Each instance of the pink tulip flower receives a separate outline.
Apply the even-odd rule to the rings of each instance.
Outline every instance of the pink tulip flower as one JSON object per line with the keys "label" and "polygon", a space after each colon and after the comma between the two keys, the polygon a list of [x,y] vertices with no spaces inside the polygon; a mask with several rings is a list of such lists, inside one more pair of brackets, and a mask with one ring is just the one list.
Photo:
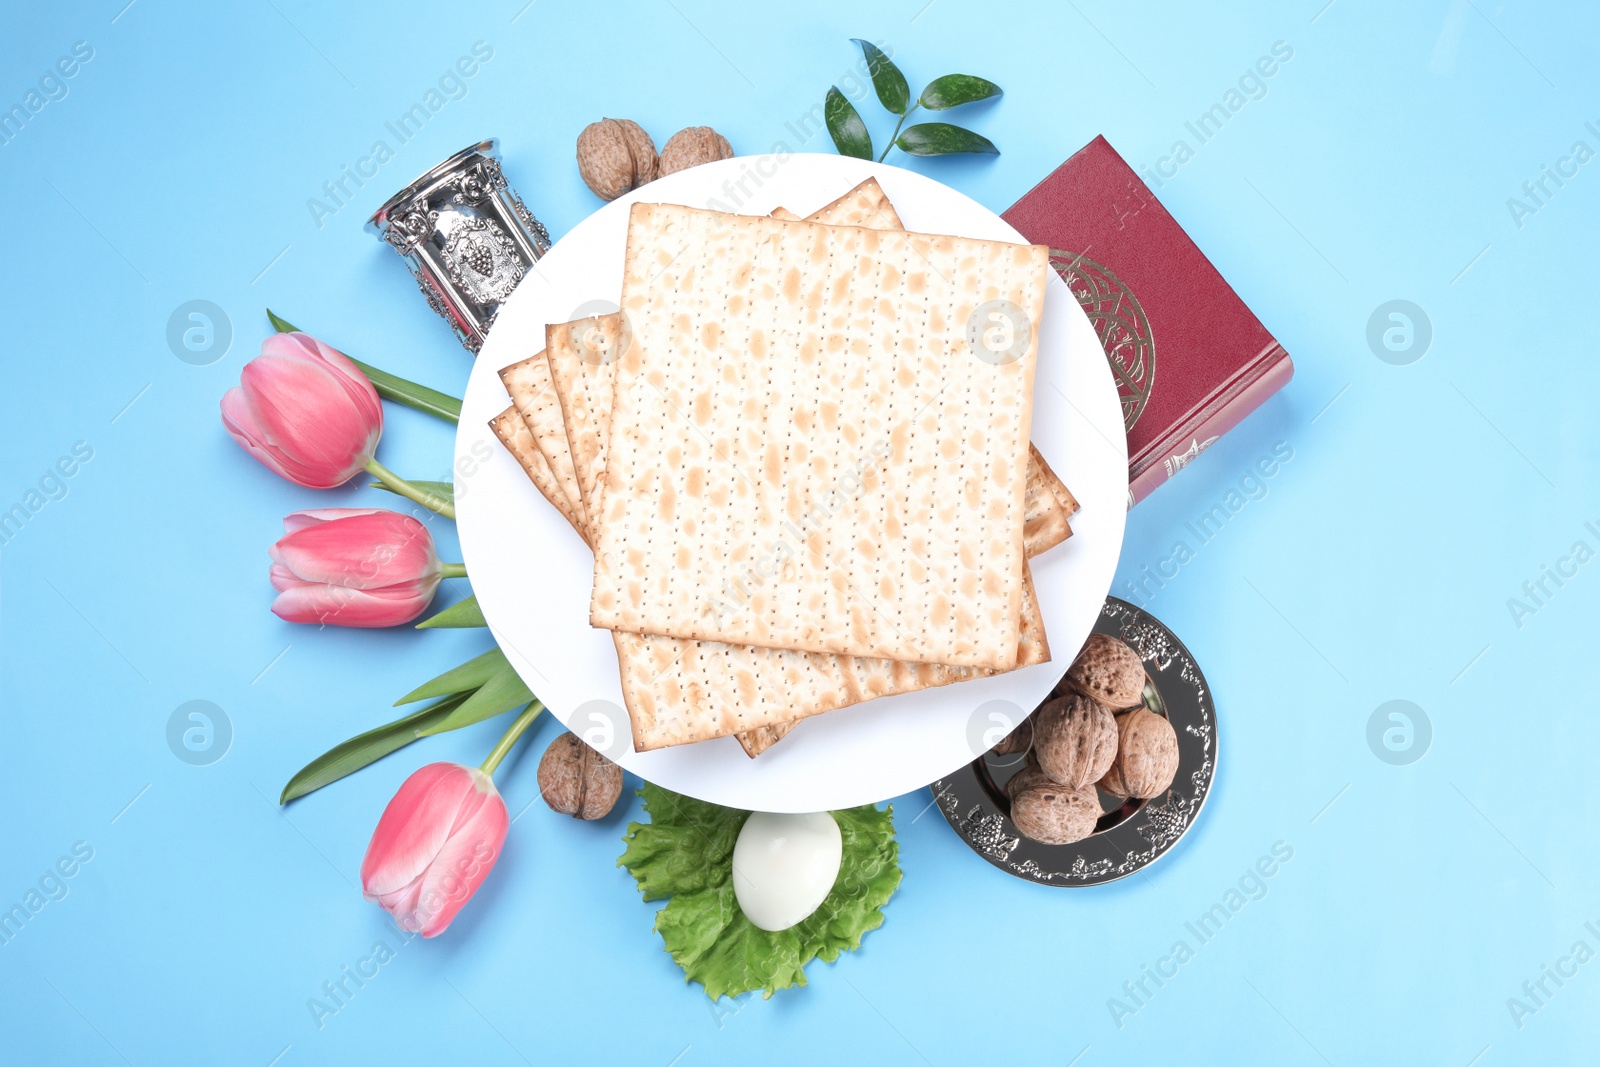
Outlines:
{"label": "pink tulip flower", "polygon": [[332,488],[346,482],[371,463],[383,428],[383,414],[378,394],[366,376],[343,354],[303,332],[271,334],[262,344],[261,354],[243,367],[240,386],[227,391],[221,403],[222,420],[229,434],[265,466],[291,481],[308,488]]}
{"label": "pink tulip flower", "polygon": [[293,513],[284,519],[286,534],[270,548],[272,586],[279,591],[271,610],[285,621],[371,628],[399,625],[415,619],[428,607],[442,578],[465,575],[464,566],[440,563],[427,528],[410,516],[384,509],[321,509]]}
{"label": "pink tulip flower", "polygon": [[444,931],[486,878],[498,858],[509,827],[507,808],[488,772],[458,764],[439,762],[423,767],[408,778],[386,808],[370,841],[361,872],[364,897],[390,912],[401,929],[431,938]]}

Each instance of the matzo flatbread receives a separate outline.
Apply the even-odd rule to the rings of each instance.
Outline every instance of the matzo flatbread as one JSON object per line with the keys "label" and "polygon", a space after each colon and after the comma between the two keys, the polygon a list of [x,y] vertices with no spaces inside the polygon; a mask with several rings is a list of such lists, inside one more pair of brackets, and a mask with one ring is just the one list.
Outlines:
{"label": "matzo flatbread", "polygon": [[[747,662],[756,686],[733,696],[753,705],[777,701],[778,707],[797,718],[741,731],[734,736],[752,758],[785,736],[803,714],[807,717],[876,696],[958,681],[984,673],[962,668],[928,669],[921,665],[886,660],[833,663],[814,655],[769,650]],[[659,638],[616,642],[636,744],[641,750],[698,739],[684,734],[703,701],[725,708],[731,657],[717,652],[702,655],[702,648],[718,650],[720,646]],[[608,397],[613,363],[603,356],[620,332],[620,314],[565,324],[579,342],[571,347],[549,344],[547,354],[578,358],[565,374],[552,366],[554,383],[565,407],[572,402],[562,393],[576,380]],[[836,217],[869,218],[886,229],[901,224],[876,182],[870,179],[808,218],[831,223]],[[1049,653],[1031,587],[1025,594],[1018,666],[1048,661]],[[585,455],[584,448],[597,449],[602,459],[607,426],[601,422],[598,434],[574,445],[574,463],[581,472],[596,455]],[[1048,493],[1028,503],[1030,513],[1057,507],[1053,498]],[[1026,539],[1027,555],[1039,554],[1054,543]],[[1043,481],[1030,473],[1029,490],[1043,489]],[[713,724],[719,735],[737,718]],[[600,510],[591,495],[585,503],[593,514]],[[774,217],[796,217],[779,208]],[[601,327],[596,324],[608,318],[619,321]],[[629,670],[646,663],[649,670]],[[554,327],[546,337],[557,337]]]}
{"label": "matzo flatbread", "polygon": [[562,493],[569,501],[582,528],[589,529],[590,519],[585,508],[574,468],[559,404],[552,388],[549,365],[542,350],[534,356],[502,369],[499,374],[515,406],[527,424],[537,448],[543,455]]}
{"label": "matzo flatbread", "polygon": [[612,404],[612,365],[627,343],[626,319],[618,313],[547,326],[545,355],[553,391],[562,421],[579,491],[588,513],[588,502],[598,499],[597,487],[606,456],[606,439]]}
{"label": "matzo flatbread", "polygon": [[1055,473],[1035,447],[1032,451],[1031,463],[1038,471],[1044,486],[1048,488],[1052,496],[1069,517],[1080,509],[1080,505],[1068,488]]}
{"label": "matzo flatbread", "polygon": [[[799,720],[883,696],[936,687],[1001,673],[995,670],[674,639],[614,631],[623,689],[637,751],[642,751],[737,733],[751,756],[761,752]],[[1051,658],[1032,581],[1025,568],[1017,667],[1046,662]]]}
{"label": "matzo flatbread", "polygon": [[587,534],[573,505],[562,492],[545,457],[535,446],[533,435],[514,404],[488,423],[506,448],[523,468],[537,489],[567,520],[578,534],[587,541]]}
{"label": "matzo flatbread", "polygon": [[[1022,593],[1024,504],[1034,361],[1048,250],[1035,246],[734,216],[669,205],[640,205],[632,209],[622,307],[632,325],[632,340],[617,365],[590,621],[612,629],[758,646],[1002,669],[1016,664]],[[1009,358],[979,358],[967,337],[1004,312],[1017,343]]]}

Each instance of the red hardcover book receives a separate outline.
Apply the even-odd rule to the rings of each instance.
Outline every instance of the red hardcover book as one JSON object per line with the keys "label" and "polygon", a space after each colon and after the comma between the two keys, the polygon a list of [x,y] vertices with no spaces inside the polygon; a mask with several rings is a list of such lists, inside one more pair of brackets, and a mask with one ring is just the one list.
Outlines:
{"label": "red hardcover book", "polygon": [[1052,263],[1085,308],[1103,344],[1121,395],[1130,459],[1130,508],[1288,382],[1294,370],[1289,356],[1122,157],[1100,136],[1067,160],[1003,214],[1029,242],[1049,245]]}

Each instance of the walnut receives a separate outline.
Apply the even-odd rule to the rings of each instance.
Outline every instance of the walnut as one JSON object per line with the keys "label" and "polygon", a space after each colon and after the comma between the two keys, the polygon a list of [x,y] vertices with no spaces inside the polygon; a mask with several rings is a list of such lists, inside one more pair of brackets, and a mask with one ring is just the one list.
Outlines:
{"label": "walnut", "polygon": [[1065,676],[1072,688],[1105,704],[1116,712],[1140,703],[1146,678],[1142,662],[1136,652],[1125,643],[1110,635],[1095,632],[1090,635]]}
{"label": "walnut", "polygon": [[1019,792],[1037,785],[1048,785],[1057,784],[1037,766],[1028,766],[1015,774],[1006,783],[1005,790],[1007,797],[1014,800]]}
{"label": "walnut", "polygon": [[1069,789],[1050,782],[1020,790],[1012,800],[1011,818],[1018,831],[1028,838],[1046,844],[1069,844],[1091,836],[1102,813],[1098,798],[1093,788]]}
{"label": "walnut", "polygon": [[1170,787],[1178,770],[1179,756],[1175,730],[1166,718],[1140,706],[1117,717],[1118,733],[1117,757],[1099,783],[1099,788],[1114,796],[1151,799],[1161,795]]}
{"label": "walnut", "polygon": [[653,142],[647,133],[634,121],[605,118],[584,128],[577,140],[577,158],[580,174],[587,186],[603,200],[613,200],[629,191],[653,180],[658,176],[658,158]]}
{"label": "walnut", "polygon": [[660,158],[660,174],[663,176],[705,163],[733,157],[734,153],[728,141],[713,129],[706,126],[686,128],[673,135],[663,147]]}
{"label": "walnut", "polygon": [[1027,752],[1033,741],[1034,732],[1032,716],[1024,719],[1004,738],[990,750],[991,754],[999,756],[1010,755]]}
{"label": "walnut", "polygon": [[1056,782],[1071,789],[1080,789],[1092,785],[1102,777],[1115,759],[1118,743],[1117,724],[1111,711],[1095,700],[1076,693],[1050,700],[1035,714],[1034,747],[1039,767]]}
{"label": "walnut", "polygon": [[616,804],[622,789],[622,771],[619,766],[568,731],[556,738],[545,751],[539,763],[537,778],[541,795],[553,810],[585,820],[599,819],[609,813]]}

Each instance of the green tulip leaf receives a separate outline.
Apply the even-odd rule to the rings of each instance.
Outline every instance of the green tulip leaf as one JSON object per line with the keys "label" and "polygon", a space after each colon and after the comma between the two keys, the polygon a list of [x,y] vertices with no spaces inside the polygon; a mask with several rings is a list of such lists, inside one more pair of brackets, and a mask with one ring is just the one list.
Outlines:
{"label": "green tulip leaf", "polygon": [[904,76],[887,55],[870,42],[860,39],[853,39],[861,48],[867,62],[870,76],[880,103],[893,114],[904,115],[910,102],[909,86]]}
{"label": "green tulip leaf", "polygon": [[534,700],[534,696],[509,664],[505,665],[443,719],[429,724],[423,733],[435,734],[462,728],[493,717]]}
{"label": "green tulip leaf", "polygon": [[496,647],[483,654],[426,682],[395,702],[396,706],[424,699],[469,692],[478,689],[503,670],[511,669],[502,651]]}
{"label": "green tulip leaf", "polygon": [[924,88],[918,102],[925,108],[932,110],[944,110],[1002,94],[1002,89],[994,83],[979,77],[961,74],[949,74],[936,79]]}
{"label": "green tulip leaf", "polygon": [[[459,422],[462,400],[381,370],[347,355],[351,360],[371,382],[380,396],[454,423]],[[277,332],[301,332],[293,325],[267,309],[268,318]]]}
{"label": "green tulip leaf", "polygon": [[964,153],[999,154],[998,148],[986,138],[974,132],[946,123],[924,123],[907,128],[894,143],[908,154],[919,156],[934,156]]}
{"label": "green tulip leaf", "polygon": [[308,794],[361,769],[424,736],[427,727],[443,720],[468,698],[466,693],[446,697],[420,710],[343,742],[312,761],[291,777],[280,795],[280,805]]}
{"label": "green tulip leaf", "polygon": [[825,121],[837,151],[842,155],[872,160],[872,145],[870,135],[857,110],[837,87],[830,87],[825,102]]}
{"label": "green tulip leaf", "polygon": [[474,594],[436,613],[425,620],[416,624],[416,628],[460,628],[483,627],[488,625]]}
{"label": "green tulip leaf", "polygon": [[[453,483],[448,482],[424,480],[407,480],[410,485],[444,502],[453,508],[454,504],[454,490]],[[369,483],[369,487],[380,489],[399,495],[404,496],[395,489],[381,482],[374,481]]]}

